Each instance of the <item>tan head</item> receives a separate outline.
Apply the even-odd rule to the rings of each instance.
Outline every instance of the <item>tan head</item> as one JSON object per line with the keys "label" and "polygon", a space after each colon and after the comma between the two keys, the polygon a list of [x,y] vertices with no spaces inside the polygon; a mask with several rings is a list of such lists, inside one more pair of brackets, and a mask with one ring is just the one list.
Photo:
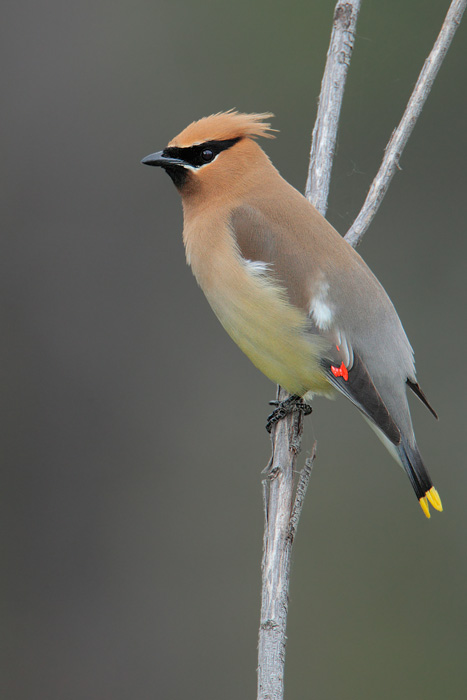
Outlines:
{"label": "tan head", "polygon": [[272,129],[266,120],[273,116],[269,113],[259,114],[246,114],[231,110],[203,118],[192,123],[170,142],[164,150],[150,155],[143,159],[142,163],[164,168],[183,196],[195,193],[207,196],[217,191],[236,187],[241,183],[246,183],[256,169],[270,163],[268,158],[254,140],[258,136],[273,138]]}

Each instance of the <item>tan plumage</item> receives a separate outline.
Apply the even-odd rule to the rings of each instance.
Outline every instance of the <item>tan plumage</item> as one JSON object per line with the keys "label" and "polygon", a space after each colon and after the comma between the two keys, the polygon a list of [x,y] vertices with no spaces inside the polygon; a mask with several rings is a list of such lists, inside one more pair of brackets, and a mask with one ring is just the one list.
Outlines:
{"label": "tan plumage", "polygon": [[214,140],[220,141],[237,137],[254,138],[259,137],[274,138],[274,130],[266,120],[273,117],[273,113],[248,114],[240,113],[234,110],[230,110],[226,112],[220,112],[209,117],[193,122],[169,142],[168,146],[186,147]]}
{"label": "tan plumage", "polygon": [[441,509],[441,503],[423,464],[415,441],[406,395],[406,383],[428,404],[416,381],[412,350],[393,305],[382,287],[361,258],[303,196],[282,178],[255,140],[256,136],[271,136],[270,124],[264,121],[270,114],[247,115],[231,111],[214,115],[192,123],[170,142],[165,150],[147,157],[143,162],[164,167],[180,191],[184,213],[183,237],[188,261],[209,302],[225,329],[259,369],[293,394],[308,398],[315,394],[331,396],[337,389],[346,395],[364,414],[406,470],[425,513],[429,516],[427,497],[435,508]]}

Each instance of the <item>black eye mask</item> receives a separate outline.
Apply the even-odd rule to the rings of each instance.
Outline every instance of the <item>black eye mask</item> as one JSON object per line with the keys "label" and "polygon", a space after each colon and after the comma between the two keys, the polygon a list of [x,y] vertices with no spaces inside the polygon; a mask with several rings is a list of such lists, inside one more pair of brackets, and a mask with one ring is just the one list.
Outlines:
{"label": "black eye mask", "polygon": [[183,163],[195,168],[197,168],[212,162],[219,153],[230,148],[240,140],[240,136],[236,138],[227,140],[209,141],[201,144],[183,148],[177,147],[168,147],[161,152],[164,157],[176,158],[181,161],[180,165],[183,167]]}

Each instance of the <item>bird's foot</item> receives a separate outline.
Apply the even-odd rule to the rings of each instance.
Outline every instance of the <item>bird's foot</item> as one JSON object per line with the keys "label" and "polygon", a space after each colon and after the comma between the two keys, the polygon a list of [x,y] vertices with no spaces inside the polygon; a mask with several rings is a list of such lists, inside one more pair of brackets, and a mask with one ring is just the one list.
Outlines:
{"label": "bird's foot", "polygon": [[301,412],[305,415],[309,415],[312,411],[312,407],[301,399],[299,395],[293,395],[282,401],[275,400],[268,403],[277,407],[275,409],[268,417],[266,425],[266,430],[270,433],[274,425],[288,415],[296,411]]}

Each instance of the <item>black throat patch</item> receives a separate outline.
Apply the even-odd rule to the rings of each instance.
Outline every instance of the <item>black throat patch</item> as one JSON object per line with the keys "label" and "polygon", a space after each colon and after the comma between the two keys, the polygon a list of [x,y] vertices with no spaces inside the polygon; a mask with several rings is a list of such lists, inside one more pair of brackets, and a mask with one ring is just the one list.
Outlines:
{"label": "black throat patch", "polygon": [[163,167],[167,173],[171,178],[175,186],[180,190],[182,189],[186,181],[188,176],[188,172],[185,167],[181,165],[176,165],[172,164]]}

